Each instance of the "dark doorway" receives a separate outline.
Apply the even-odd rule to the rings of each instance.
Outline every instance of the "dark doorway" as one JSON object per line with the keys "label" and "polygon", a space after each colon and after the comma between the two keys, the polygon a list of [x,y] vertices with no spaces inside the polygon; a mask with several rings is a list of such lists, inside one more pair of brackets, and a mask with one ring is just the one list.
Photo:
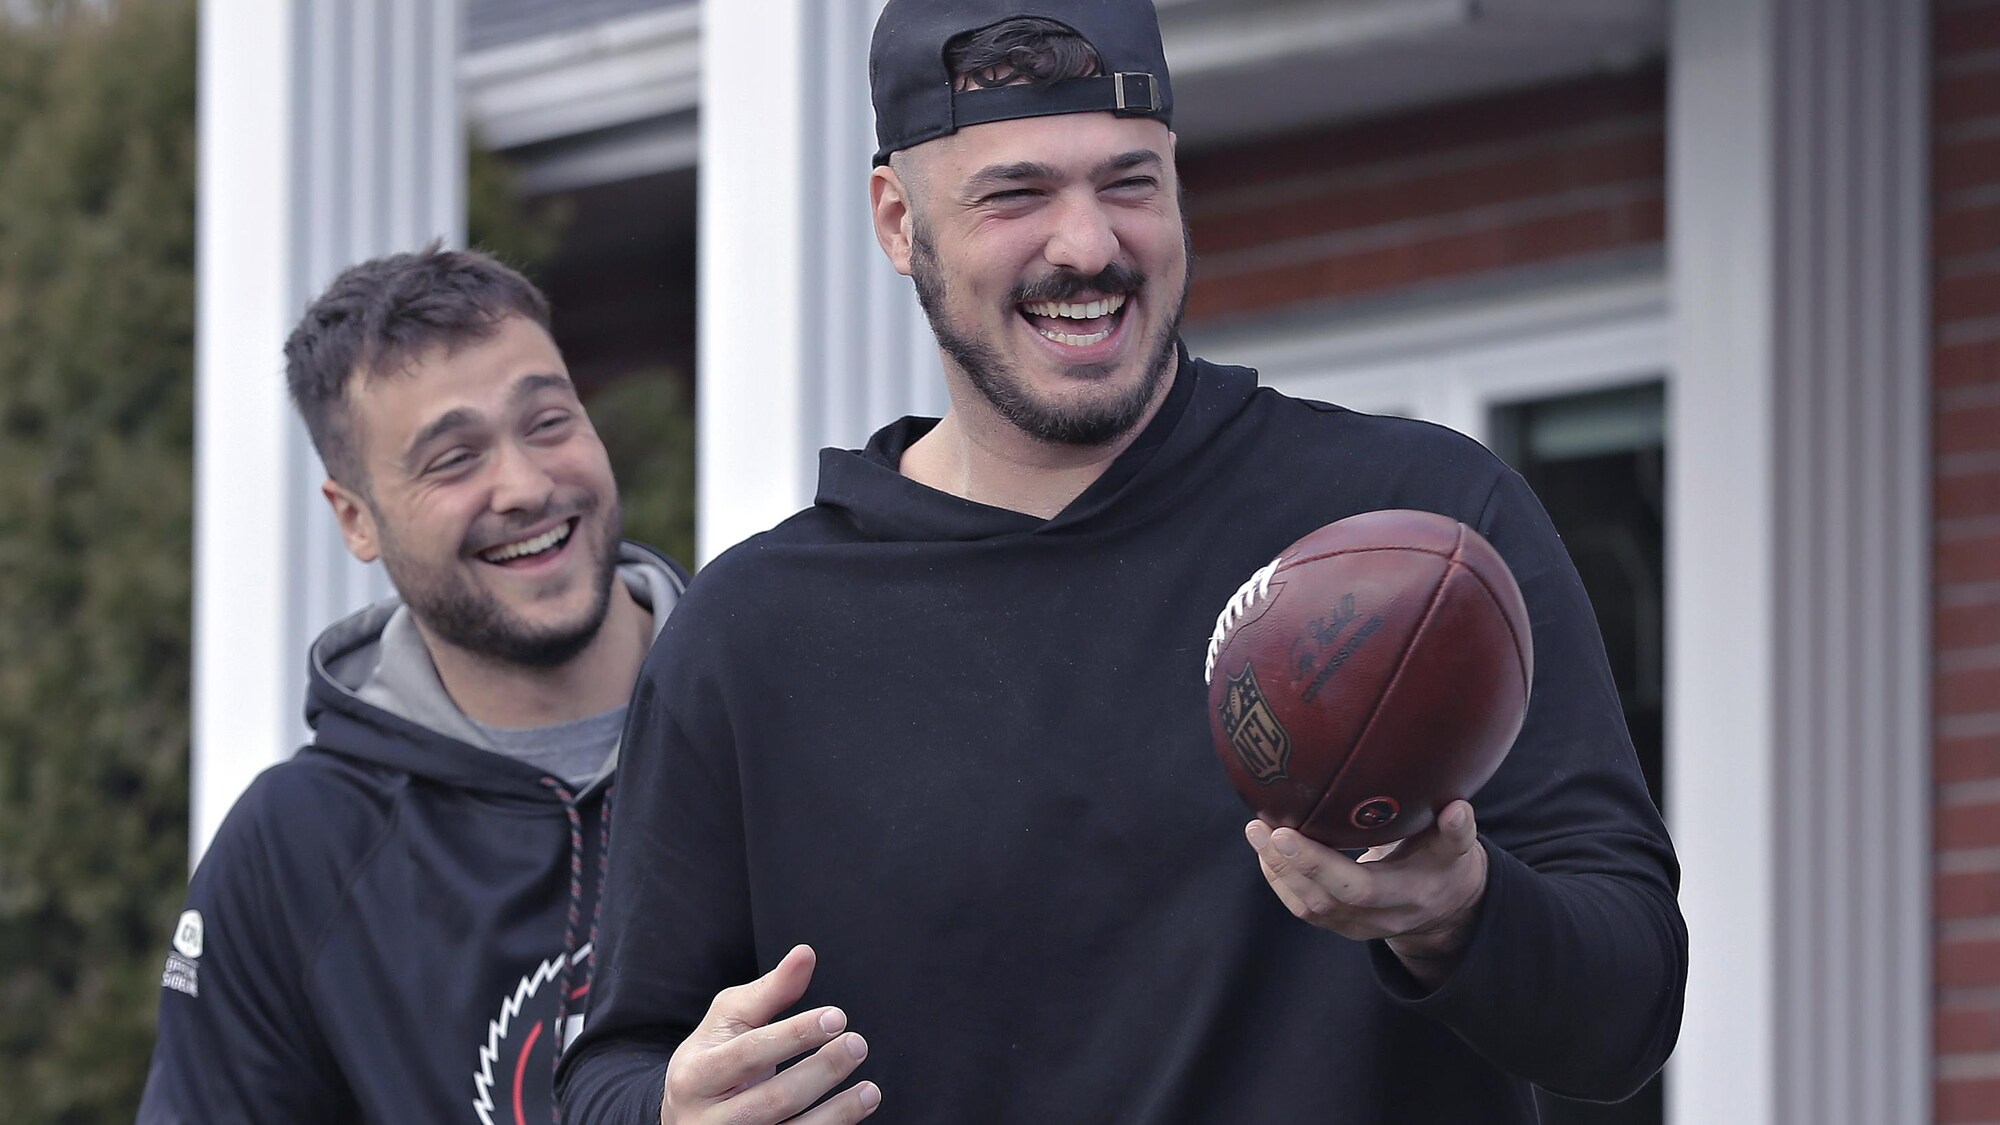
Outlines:
{"label": "dark doorway", "polygon": [[[1594,607],[1633,742],[1655,804],[1660,806],[1663,793],[1664,538],[1665,384],[1649,383],[1511,404],[1494,409],[1494,450],[1518,470],[1538,495],[1567,546]],[[1600,1105],[1540,1094],[1542,1120],[1548,1125],[1661,1125],[1664,1119],[1661,1079],[1657,1077],[1633,1098],[1617,1105]]]}

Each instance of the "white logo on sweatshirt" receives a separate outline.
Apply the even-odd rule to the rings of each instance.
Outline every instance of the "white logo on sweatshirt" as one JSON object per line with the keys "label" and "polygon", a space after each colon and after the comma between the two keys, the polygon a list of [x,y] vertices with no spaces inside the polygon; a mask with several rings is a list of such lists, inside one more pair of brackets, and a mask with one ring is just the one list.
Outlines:
{"label": "white logo on sweatshirt", "polygon": [[[473,1075],[475,1094],[473,1106],[482,1125],[539,1125],[547,1114],[542,1108],[552,1104],[552,1074],[555,1058],[580,1031],[587,988],[574,984],[567,1004],[561,1004],[555,985],[567,959],[558,954],[521,978],[511,993],[502,998],[497,1016],[489,1022],[488,1040],[478,1049],[478,1065]],[[579,970],[591,960],[592,945],[586,944],[576,952],[575,962]],[[558,1007],[566,1009],[562,1028],[553,1026]]]}
{"label": "white logo on sweatshirt", "polygon": [[172,940],[173,951],[168,954],[162,977],[162,987],[198,998],[198,961],[204,949],[204,926],[199,910],[188,909],[180,916]]}
{"label": "white logo on sweatshirt", "polygon": [[181,914],[173,939],[173,946],[182,955],[191,959],[198,959],[203,953],[204,930],[202,917],[198,910],[188,909]]}

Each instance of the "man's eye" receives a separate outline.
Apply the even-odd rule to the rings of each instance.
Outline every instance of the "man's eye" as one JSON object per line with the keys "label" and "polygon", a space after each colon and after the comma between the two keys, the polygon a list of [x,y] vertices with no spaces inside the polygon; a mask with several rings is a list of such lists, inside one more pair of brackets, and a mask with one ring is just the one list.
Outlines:
{"label": "man's eye", "polygon": [[1150,177],[1134,177],[1115,182],[1108,186],[1113,190],[1127,191],[1153,188],[1157,185],[1157,181]]}
{"label": "man's eye", "polygon": [[1038,192],[1032,189],[1014,189],[1006,191],[994,193],[986,197],[985,201],[989,203],[1007,203],[1024,201],[1037,196]]}
{"label": "man's eye", "polygon": [[569,416],[565,414],[558,414],[549,416],[537,421],[531,428],[531,432],[543,432],[561,425],[569,420]]}
{"label": "man's eye", "polygon": [[425,470],[425,474],[435,474],[449,471],[464,465],[472,459],[472,454],[468,451],[454,451],[439,458],[428,465]]}

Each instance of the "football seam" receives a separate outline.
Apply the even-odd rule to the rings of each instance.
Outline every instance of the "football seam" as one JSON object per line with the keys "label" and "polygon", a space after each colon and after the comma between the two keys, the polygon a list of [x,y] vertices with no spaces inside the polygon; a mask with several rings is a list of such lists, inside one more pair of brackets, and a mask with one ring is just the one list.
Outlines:
{"label": "football seam", "polygon": [[1449,560],[1455,560],[1458,554],[1456,546],[1452,551],[1447,552],[1424,546],[1379,544],[1375,545],[1338,548],[1320,553],[1286,560],[1281,570],[1289,570],[1298,565],[1349,554],[1390,551],[1422,553]]}
{"label": "football seam", "polygon": [[1448,554],[1421,548],[1358,548],[1351,551],[1332,552],[1328,555],[1373,550],[1417,550],[1447,559],[1448,566],[1435,586],[1423,612],[1398,656],[1389,682],[1377,696],[1367,720],[1354,741],[1349,755],[1301,823],[1312,824],[1359,758],[1383,706],[1393,693],[1406,669],[1409,657],[1432,617],[1449,582],[1452,566],[1457,565],[1464,538],[1464,530],[1461,525],[1458,545]]}
{"label": "football seam", "polygon": [[1283,569],[1289,569],[1294,565],[1336,557],[1346,554],[1386,551],[1407,551],[1440,557],[1472,576],[1498,612],[1501,620],[1508,630],[1514,647],[1517,669],[1521,676],[1525,696],[1531,688],[1531,674],[1521,658],[1522,639],[1493,587],[1477,569],[1465,563],[1462,557],[1463,530],[1460,530],[1460,543],[1449,553],[1422,546],[1378,545],[1338,548],[1317,554],[1287,561]]}
{"label": "football seam", "polygon": [[1508,630],[1516,660],[1517,671],[1521,674],[1524,700],[1531,695],[1532,675],[1522,659],[1523,646],[1521,638],[1503,604],[1492,587],[1476,568],[1454,561],[1457,565],[1473,578],[1493,606],[1501,620]]}

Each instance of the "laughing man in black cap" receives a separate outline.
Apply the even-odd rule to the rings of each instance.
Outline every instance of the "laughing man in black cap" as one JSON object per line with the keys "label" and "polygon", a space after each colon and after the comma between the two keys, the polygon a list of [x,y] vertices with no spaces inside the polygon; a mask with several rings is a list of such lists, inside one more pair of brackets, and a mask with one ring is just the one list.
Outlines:
{"label": "laughing man in black cap", "polygon": [[[715,561],[669,621],[635,695],[597,981],[586,1025],[561,1074],[566,1120],[591,1123],[853,1121],[869,1114],[920,1122],[1532,1122],[1535,1087],[1612,1100],[1637,1089],[1666,1059],[1678,1030],[1687,959],[1672,847],[1643,786],[1589,607],[1561,544],[1525,484],[1471,440],[1424,424],[1360,415],[1257,388],[1254,373],[1191,359],[1178,340],[1190,264],[1174,156],[1172,94],[1150,0],[890,0],[877,27],[870,62],[880,147],[871,184],[875,233],[893,264],[912,277],[943,357],[952,409],[941,419],[902,419],[855,452],[826,451],[816,506]],[[1534,702],[1509,760],[1481,792],[1387,855],[1357,860],[1243,816],[1209,749],[1201,666],[1214,614],[1247,575],[1309,529],[1382,507],[1440,511],[1482,531],[1520,580],[1534,626]]]}

